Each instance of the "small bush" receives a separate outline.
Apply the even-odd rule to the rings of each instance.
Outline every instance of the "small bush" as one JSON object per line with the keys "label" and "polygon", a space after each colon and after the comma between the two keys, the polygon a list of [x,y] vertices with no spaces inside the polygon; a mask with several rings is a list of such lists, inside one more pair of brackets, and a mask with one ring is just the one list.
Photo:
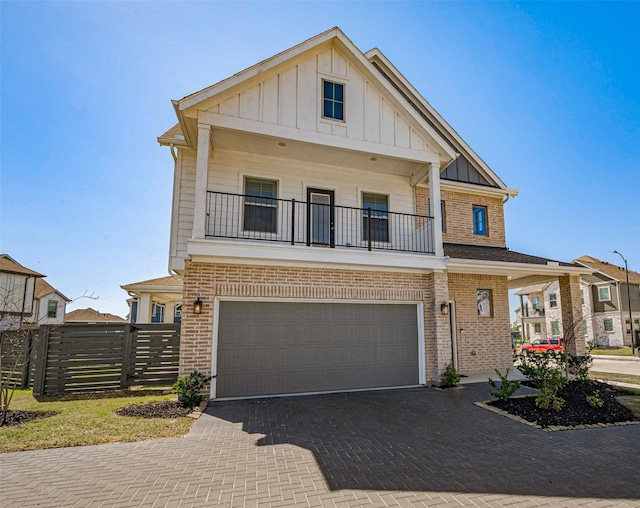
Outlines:
{"label": "small bush", "polygon": [[452,363],[449,363],[445,368],[445,370],[442,375],[440,381],[442,386],[456,386],[459,382],[461,378],[460,374],[456,370]]}
{"label": "small bush", "polygon": [[586,400],[590,406],[596,409],[601,408],[603,407],[604,403],[603,399],[600,397],[600,393],[597,389],[592,395],[586,396]]}
{"label": "small bush", "polygon": [[575,377],[579,382],[587,383],[591,381],[589,377],[589,370],[590,366],[593,361],[593,356],[587,354],[583,356],[568,355],[568,359],[569,373]]}
{"label": "small bush", "polygon": [[507,380],[510,370],[508,368],[503,376],[497,369],[494,370],[500,379],[500,387],[498,387],[496,382],[489,377],[488,382],[491,388],[489,393],[501,400],[507,400],[521,387],[521,381],[518,380],[514,381]]}
{"label": "small bush", "polygon": [[194,371],[187,376],[180,377],[172,387],[172,391],[177,394],[180,402],[186,407],[193,408],[201,403],[204,397],[201,392],[204,387],[212,378],[211,376],[206,376],[196,371]]}

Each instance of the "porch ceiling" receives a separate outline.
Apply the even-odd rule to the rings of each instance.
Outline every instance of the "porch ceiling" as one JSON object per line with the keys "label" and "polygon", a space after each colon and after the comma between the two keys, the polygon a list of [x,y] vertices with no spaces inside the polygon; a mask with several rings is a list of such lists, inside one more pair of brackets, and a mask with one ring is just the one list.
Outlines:
{"label": "porch ceiling", "polygon": [[322,164],[350,167],[374,172],[398,175],[409,177],[418,172],[424,165],[424,161],[396,157],[377,152],[367,152],[319,144],[279,137],[213,127],[212,132],[212,145],[214,149],[219,148],[242,152],[259,154],[305,161],[311,161]]}

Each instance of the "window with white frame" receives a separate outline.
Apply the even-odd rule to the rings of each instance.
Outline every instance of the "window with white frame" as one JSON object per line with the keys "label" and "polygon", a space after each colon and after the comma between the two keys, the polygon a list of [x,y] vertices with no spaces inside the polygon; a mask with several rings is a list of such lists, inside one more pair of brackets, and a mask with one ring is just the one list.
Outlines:
{"label": "window with white frame", "polygon": [[48,303],[47,317],[50,318],[56,318],[57,316],[58,302],[55,300],[49,300]]}
{"label": "window with white frame", "polygon": [[344,85],[339,83],[323,80],[323,117],[343,121],[344,119]]}
{"label": "window with white frame", "polygon": [[611,301],[610,286],[603,286],[598,288],[598,297],[600,302]]}
{"label": "window with white frame", "polygon": [[492,291],[489,289],[477,289],[477,302],[478,316],[483,317],[492,317]]}
{"label": "window with white frame", "polygon": [[549,296],[550,308],[556,308],[558,305],[557,301],[557,297],[556,293],[550,293]]}
{"label": "window with white frame", "polygon": [[243,229],[246,231],[252,231],[264,233],[277,233],[277,206],[278,182],[274,180],[270,180],[250,177],[245,177],[244,182],[244,208]]}
{"label": "window with white frame", "polygon": [[130,323],[136,323],[137,321],[138,311],[138,307],[139,303],[137,299],[135,299],[131,301],[130,308],[130,320],[129,318]]}
{"label": "window with white frame", "polygon": [[181,323],[182,305],[183,304],[176,304],[174,307],[174,323]]}
{"label": "window with white frame", "polygon": [[557,337],[560,335],[560,325],[558,321],[553,321],[552,320],[551,325],[552,336]]}
{"label": "window with white frame", "polygon": [[585,304],[584,291],[583,289],[580,289],[580,296],[581,304],[583,305]]}
{"label": "window with white frame", "polygon": [[613,320],[610,318],[605,318],[603,322],[604,330],[606,332],[613,332],[614,328],[613,327]]}
{"label": "window with white frame", "polygon": [[535,333],[541,333],[541,324],[539,323],[535,323],[534,325],[534,329]]}
{"label": "window with white frame", "polygon": [[371,232],[371,240],[374,242],[389,242],[389,218],[388,214],[389,204],[389,197],[386,195],[362,192],[362,237],[364,241],[369,241],[369,228]]}
{"label": "window with white frame", "polygon": [[153,302],[152,307],[151,323],[164,323],[165,305]]}
{"label": "window with white frame", "polygon": [[584,322],[583,320],[583,332],[585,336],[588,336],[588,327],[586,319]]}

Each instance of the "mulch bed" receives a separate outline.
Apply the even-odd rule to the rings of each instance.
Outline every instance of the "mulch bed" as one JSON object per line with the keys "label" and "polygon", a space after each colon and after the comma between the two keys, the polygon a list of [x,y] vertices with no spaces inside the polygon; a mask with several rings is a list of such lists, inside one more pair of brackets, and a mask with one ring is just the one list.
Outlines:
{"label": "mulch bed", "polygon": [[114,414],[122,416],[149,418],[172,418],[185,417],[193,411],[188,407],[186,407],[176,400],[164,400],[157,402],[143,403],[130,405],[117,409]]}
{"label": "mulch bed", "polygon": [[20,411],[8,410],[4,424],[4,426],[18,425],[32,421],[49,417],[59,414],[59,411]]}
{"label": "mulch bed", "polygon": [[[559,396],[565,400],[564,406],[559,410],[546,410],[535,407],[535,397],[512,398],[506,401],[498,400],[489,402],[488,404],[545,428],[550,426],[573,427],[598,424],[612,424],[625,422],[638,421],[639,419],[634,413],[618,401],[616,397],[630,393],[600,382],[584,383],[573,381],[568,383],[558,392]],[[603,406],[599,408],[594,408],[587,402],[586,397],[593,394],[597,391],[603,402]]]}

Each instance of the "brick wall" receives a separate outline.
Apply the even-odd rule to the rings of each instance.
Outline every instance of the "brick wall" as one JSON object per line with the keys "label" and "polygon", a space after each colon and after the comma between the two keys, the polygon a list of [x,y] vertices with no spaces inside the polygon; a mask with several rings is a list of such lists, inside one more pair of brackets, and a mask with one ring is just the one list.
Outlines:
{"label": "brick wall", "polygon": [[[449,298],[455,302],[459,371],[464,374],[492,372],[495,367],[502,371],[513,365],[510,338],[510,323],[507,280],[506,276],[477,275],[469,274],[448,274]],[[490,289],[492,293],[492,317],[478,317],[477,294],[477,289]]]}
{"label": "brick wall", "polygon": [[[214,297],[219,296],[310,299],[333,299],[381,301],[422,301],[424,305],[425,360],[427,381],[437,379],[444,366],[450,359],[449,325],[447,317],[440,314],[440,303],[448,300],[446,275],[348,270],[198,263],[187,260],[185,266],[180,365],[180,374],[184,375],[195,369],[207,374],[211,373],[214,312]],[[202,315],[193,314],[193,303],[198,296],[203,300]]]}
{"label": "brick wall", "polygon": [[[503,204],[501,199],[442,190],[441,196],[445,209],[445,230],[443,234],[443,241],[449,243],[495,246],[506,247]],[[478,236],[473,234],[473,215],[472,210],[474,205],[485,206],[487,210],[488,236]],[[429,189],[425,187],[416,187],[416,213],[420,215],[429,215],[428,203],[429,199]]]}

